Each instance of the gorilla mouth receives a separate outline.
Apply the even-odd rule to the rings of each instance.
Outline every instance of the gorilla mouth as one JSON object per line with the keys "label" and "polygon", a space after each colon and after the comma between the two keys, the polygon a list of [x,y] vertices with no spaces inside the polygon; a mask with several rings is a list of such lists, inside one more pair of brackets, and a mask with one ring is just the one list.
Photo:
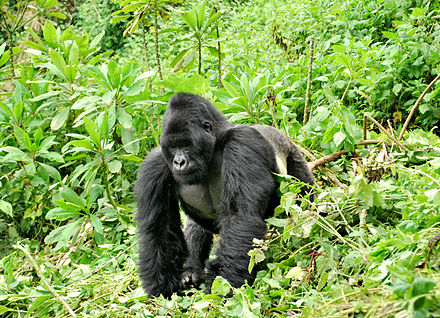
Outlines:
{"label": "gorilla mouth", "polygon": [[203,178],[203,173],[200,171],[196,169],[191,169],[186,171],[174,172],[174,177],[184,184],[190,184],[192,185],[197,184],[201,182]]}

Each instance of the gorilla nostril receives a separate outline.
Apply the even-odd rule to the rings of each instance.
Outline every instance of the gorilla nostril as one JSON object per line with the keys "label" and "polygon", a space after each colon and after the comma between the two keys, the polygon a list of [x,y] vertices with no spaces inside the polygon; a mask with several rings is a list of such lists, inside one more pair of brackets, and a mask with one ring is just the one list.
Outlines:
{"label": "gorilla nostril", "polygon": [[177,158],[176,157],[173,161],[174,167],[178,170],[182,170],[186,167],[186,163],[187,163],[185,159],[181,157]]}

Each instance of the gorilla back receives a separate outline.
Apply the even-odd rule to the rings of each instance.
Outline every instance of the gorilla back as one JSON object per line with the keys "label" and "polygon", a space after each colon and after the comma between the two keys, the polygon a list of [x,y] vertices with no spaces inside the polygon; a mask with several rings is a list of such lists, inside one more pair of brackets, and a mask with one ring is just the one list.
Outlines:
{"label": "gorilla back", "polygon": [[[170,99],[163,120],[160,147],[153,149],[147,156],[140,168],[135,188],[138,206],[137,220],[140,250],[139,259],[139,270],[144,289],[151,296],[170,296],[173,292],[206,282],[209,286],[217,275],[224,277],[236,288],[246,280],[251,284],[255,274],[248,272],[249,257],[247,253],[252,247],[253,238],[263,238],[266,232],[265,218],[271,215],[279,202],[276,192],[278,185],[274,179],[273,172],[292,175],[305,184],[301,193],[307,193],[314,182],[314,178],[298,148],[287,136],[269,126],[241,126],[230,123],[208,100],[194,94],[178,93]],[[208,261],[214,232],[220,235],[215,260]],[[179,212],[179,204],[188,217],[182,232]]]}

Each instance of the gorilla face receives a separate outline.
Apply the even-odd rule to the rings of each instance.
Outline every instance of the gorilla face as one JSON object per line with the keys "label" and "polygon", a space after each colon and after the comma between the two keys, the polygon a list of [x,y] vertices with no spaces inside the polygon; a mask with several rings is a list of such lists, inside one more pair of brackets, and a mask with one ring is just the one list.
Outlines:
{"label": "gorilla face", "polygon": [[176,181],[181,184],[197,184],[201,183],[208,173],[208,169],[211,165],[216,139],[212,131],[212,124],[206,119],[194,117],[188,120],[188,115],[182,114],[169,114],[165,114],[161,139],[161,146],[163,155]]}

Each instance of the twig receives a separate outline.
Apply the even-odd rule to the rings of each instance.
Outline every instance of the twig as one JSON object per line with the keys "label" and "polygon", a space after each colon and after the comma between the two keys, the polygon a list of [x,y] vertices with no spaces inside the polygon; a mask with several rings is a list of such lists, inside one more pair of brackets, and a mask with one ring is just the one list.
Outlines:
{"label": "twig", "polygon": [[[315,158],[313,161],[308,163],[308,165],[309,169],[313,171],[316,167],[321,166],[327,163],[335,160],[348,152],[346,150],[342,150],[325,156],[318,159]],[[363,140],[358,143],[358,145],[366,145],[377,144],[381,143],[381,141],[375,140]]]}
{"label": "twig", "polygon": [[312,70],[313,61],[314,47],[314,37],[312,37],[310,41],[309,58],[308,72],[307,81],[307,86],[305,100],[303,123],[304,126],[308,121],[309,119],[309,113],[312,113],[309,111],[310,97],[311,84]]}
{"label": "twig", "polygon": [[335,160],[341,157],[342,155],[347,153],[347,151],[346,150],[343,150],[336,152],[313,161],[308,163],[308,165],[309,169],[313,171],[317,166],[321,166],[327,163]]}
{"label": "twig", "polygon": [[23,246],[19,243],[16,243],[13,247],[22,251],[26,256],[29,260],[33,266],[43,285],[45,285],[46,289],[50,291],[53,295],[66,309],[72,317],[76,317],[76,315],[72,309],[61,297],[56,291],[49,283],[41,271],[41,270],[36,262],[28,250]]}
{"label": "twig", "polygon": [[378,122],[372,117],[366,113],[364,113],[364,126],[366,125],[365,123],[366,119],[368,119],[372,122],[384,133],[401,148],[406,152],[410,151],[398,140],[392,135]]}
{"label": "twig", "polygon": [[429,90],[440,77],[440,72],[434,79],[425,89],[417,100],[412,109],[405,122],[400,134],[398,138],[398,140],[401,140],[413,116],[418,108],[419,105],[426,94]]}

